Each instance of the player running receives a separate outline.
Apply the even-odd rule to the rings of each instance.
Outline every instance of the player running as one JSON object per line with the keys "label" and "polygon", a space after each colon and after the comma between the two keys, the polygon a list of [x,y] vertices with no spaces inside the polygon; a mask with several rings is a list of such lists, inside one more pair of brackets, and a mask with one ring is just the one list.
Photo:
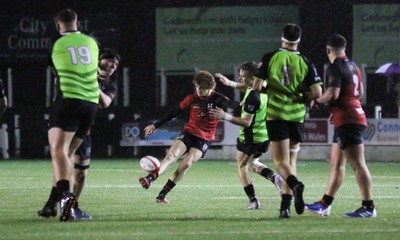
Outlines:
{"label": "player running", "polygon": [[228,79],[220,73],[215,74],[223,84],[235,88],[245,93],[242,102],[242,112],[240,117],[234,117],[227,113],[223,109],[217,108],[211,110],[210,114],[220,120],[224,119],[236,125],[240,126],[240,134],[237,140],[237,148],[236,157],[237,165],[240,181],[249,200],[246,208],[250,210],[260,208],[260,203],[257,197],[249,174],[249,170],[262,176],[271,181],[277,189],[281,196],[281,187],[283,180],[279,175],[275,173],[265,165],[259,161],[261,155],[268,151],[269,144],[268,135],[266,124],[267,94],[253,91],[253,77],[257,70],[257,63],[253,62],[248,62],[241,65],[239,70],[240,80],[240,84]]}

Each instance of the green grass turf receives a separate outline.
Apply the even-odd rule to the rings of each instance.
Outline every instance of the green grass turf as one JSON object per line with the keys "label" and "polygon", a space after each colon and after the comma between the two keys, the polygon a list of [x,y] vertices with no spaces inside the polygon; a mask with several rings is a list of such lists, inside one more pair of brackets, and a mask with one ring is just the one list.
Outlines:
{"label": "green grass turf", "polygon": [[[137,180],[141,176],[145,175],[140,169],[138,159],[130,160],[103,160],[93,159],[86,187],[80,199],[80,207],[95,218],[91,221],[59,223],[59,218],[44,219],[37,217],[36,212],[41,209],[49,194],[52,174],[51,160],[40,161],[0,160],[0,239],[192,239],[326,239],[399,239],[400,229],[400,174],[400,162],[367,162],[373,177],[373,193],[378,215],[376,219],[354,219],[343,217],[344,213],[352,211],[359,207],[361,203],[359,191],[350,167],[348,166],[345,182],[336,197],[330,217],[322,217],[306,212],[302,215],[297,215],[292,205],[292,219],[278,219],[278,211],[280,200],[277,192],[272,184],[259,176],[252,174],[253,183],[261,203],[261,210],[249,211],[244,209],[248,200],[239,182],[234,161],[201,160],[192,167],[168,196],[170,204],[156,204],[155,198],[167,179],[177,166],[173,165],[147,190],[142,189]],[[299,161],[298,166],[298,176],[305,184],[305,202],[312,202],[319,200],[324,192],[329,171],[329,164],[325,161]],[[266,163],[274,169],[273,163]]]}

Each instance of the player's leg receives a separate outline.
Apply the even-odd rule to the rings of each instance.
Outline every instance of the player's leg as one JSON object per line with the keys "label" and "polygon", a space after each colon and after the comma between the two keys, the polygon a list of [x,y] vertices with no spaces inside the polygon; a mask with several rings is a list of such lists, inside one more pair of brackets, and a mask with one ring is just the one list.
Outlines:
{"label": "player's leg", "polygon": [[376,212],[373,200],[372,199],[372,180],[370,172],[366,164],[364,154],[364,144],[360,144],[356,145],[350,145],[345,149],[343,150],[345,155],[352,167],[355,173],[355,177],[357,181],[360,190],[362,201],[362,207],[358,209],[352,213],[347,213],[346,216],[353,217],[376,217]]}
{"label": "player's leg", "polygon": [[156,198],[156,201],[160,203],[168,203],[168,200],[164,197],[175,187],[176,183],[180,181],[185,174],[188,169],[201,158],[205,155],[208,149],[211,145],[211,141],[204,140],[190,134],[186,132],[183,132],[183,137],[180,138],[188,150],[186,155],[179,165],[177,169],[174,173],[168,180],[159,194]]}
{"label": "player's leg", "polygon": [[78,128],[76,135],[74,136],[70,145],[69,151],[69,155],[70,159],[74,162],[74,166],[73,173],[71,179],[71,187],[75,196],[76,200],[76,204],[73,208],[75,219],[73,220],[88,220],[92,219],[92,216],[86,213],[79,208],[78,200],[83,190],[90,165],[92,143],[90,135],[90,130],[91,124],[88,125],[86,118],[83,122],[83,127]]}
{"label": "player's leg", "polygon": [[[59,195],[57,190],[55,177],[53,175],[52,186],[52,187],[49,198],[45,205],[41,210],[37,212],[38,216],[43,217],[53,217],[57,215],[57,204],[59,201]],[[74,163],[76,161],[70,157],[74,157],[73,150],[71,150],[71,148],[73,149],[80,145],[81,141],[78,139],[74,137],[71,142],[70,149],[68,154],[70,158]],[[78,191],[74,186],[76,182],[73,177],[70,179],[70,183],[72,187],[74,194],[76,191],[78,195],[77,198],[78,198],[81,191]],[[73,176],[76,176],[75,175],[75,168],[74,171]]]}
{"label": "player's leg", "polygon": [[355,173],[355,177],[358,183],[361,194],[362,200],[371,200],[372,196],[372,182],[370,173],[365,161],[364,153],[364,147],[363,143],[358,145],[349,146],[344,150],[343,150],[345,155],[352,167]]}
{"label": "player's leg", "polygon": [[295,174],[292,169],[290,165],[290,160],[289,143],[289,139],[285,139],[285,140],[271,142],[271,150],[273,158],[274,163],[279,174],[285,179],[286,179],[290,176]]}
{"label": "player's leg", "polygon": [[55,182],[55,180],[54,175],[52,181],[52,186],[49,197],[43,208],[41,210],[37,211],[37,215],[40,217],[44,217],[46,218],[51,217],[55,217],[57,214],[57,205],[59,200],[59,196]]}
{"label": "player's leg", "polygon": [[[284,158],[289,160],[287,164],[281,164],[281,169],[283,165],[287,170],[286,177],[282,177],[286,180],[282,186],[282,197],[280,215],[281,218],[290,218],[290,208],[291,202],[294,196],[296,213],[302,214],[304,210],[304,203],[302,193],[303,195],[304,185],[297,178],[297,156],[300,149],[300,143],[296,141],[294,142],[291,140],[286,140],[286,142],[279,142],[273,145],[280,144],[280,152],[285,154]],[[282,158],[281,162],[282,161],[287,161]],[[278,171],[280,174],[282,173]]]}
{"label": "player's leg", "polygon": [[[345,174],[346,159],[339,146],[336,142],[332,144],[330,159],[330,175],[328,181],[328,183],[325,194],[329,196],[334,197],[338,191],[344,180]],[[328,203],[327,205],[329,205],[332,203]]]}
{"label": "player's leg", "polygon": [[[291,169],[291,173],[292,175],[297,176],[297,155],[300,148],[300,145],[297,143],[292,145],[290,139],[289,141],[290,146],[289,149],[289,164]],[[283,194],[286,195],[286,199],[290,200],[291,201],[293,195],[293,191],[292,190],[289,186],[286,181],[285,182],[283,185]]]}
{"label": "player's leg", "polygon": [[[72,173],[73,165],[72,161],[68,158],[68,152],[70,143],[75,133],[73,132],[66,132],[59,128],[51,128],[48,134],[50,145],[50,151],[52,160],[54,175],[56,183],[61,180],[65,180],[69,182]],[[69,186],[67,189],[69,190]]]}
{"label": "player's leg", "polygon": [[75,197],[70,191],[70,180],[72,175],[73,169],[73,163],[68,156],[69,147],[75,132],[66,132],[59,128],[54,127],[49,130],[48,134],[50,146],[50,151],[52,160],[53,170],[54,178],[55,176],[56,185],[59,196],[61,208],[61,214],[60,221],[66,221],[74,219],[74,214],[71,210],[76,203]]}
{"label": "player's leg", "polygon": [[290,143],[290,163],[289,163],[293,171],[294,175],[297,175],[297,161],[298,153],[300,150],[300,143],[296,142],[294,144],[291,140]]}
{"label": "player's leg", "polygon": [[286,122],[289,129],[290,146],[289,150],[290,158],[290,165],[294,174],[290,176],[286,179],[286,182],[293,192],[294,201],[295,209],[297,214],[302,214],[304,211],[304,202],[303,198],[304,184],[298,180],[297,175],[297,158],[301,143],[303,141],[304,125],[303,123],[293,122]]}
{"label": "player's leg", "polygon": [[276,188],[280,196],[282,195],[282,188],[283,182],[284,182],[282,177],[267,166],[259,161],[259,158],[262,154],[267,152],[269,147],[270,141],[266,141],[258,144],[254,144],[253,150],[252,150],[250,155],[249,151],[247,154],[252,156],[253,160],[249,160],[248,162],[248,166],[249,170],[260,175],[261,176],[272,182]]}
{"label": "player's leg", "polygon": [[182,160],[179,165],[177,169],[170,178],[170,179],[176,183],[180,181],[186,173],[188,169],[202,157],[203,153],[203,152],[198,149],[192,147],[192,148],[189,149],[188,153]]}
{"label": "player's leg", "polygon": [[139,178],[139,182],[140,182],[143,188],[148,189],[153,181],[155,181],[159,176],[163,174],[170,165],[174,163],[187,151],[187,147],[186,146],[182,141],[178,139],[173,144],[164,158],[160,163],[160,168],[158,172],[149,173],[146,177],[143,177]]}
{"label": "player's leg", "polygon": [[244,144],[238,137],[237,141],[237,145],[236,160],[238,173],[240,182],[249,200],[248,204],[245,208],[251,210],[260,208],[260,203],[256,197],[255,190],[250,177],[248,171],[252,169],[254,146],[253,144]]}
{"label": "player's leg", "polygon": [[74,193],[78,200],[80,196],[85,184],[87,175],[88,175],[88,170],[90,166],[91,154],[92,141],[89,133],[87,133],[82,139],[75,137],[72,141],[70,148],[70,157],[74,163],[74,169],[73,176],[71,180],[71,185]]}
{"label": "player's leg", "polygon": [[[72,185],[73,192],[76,196],[77,201],[78,200],[82,192],[85,185],[87,174],[88,176],[88,171],[90,164],[90,158],[82,159],[80,155],[76,154],[74,154],[75,163],[73,175],[72,180],[73,178]],[[92,219],[92,216],[81,210],[78,203],[77,203],[74,209],[75,216],[75,220],[88,220]]]}
{"label": "player's leg", "polygon": [[[82,139],[93,123],[98,109],[98,105],[91,102],[75,99],[57,99],[52,108],[52,113],[49,120],[50,128],[48,135],[54,175],[58,192],[60,197],[60,221],[69,221],[75,219],[74,208],[77,203],[75,195],[70,192],[70,181],[72,177],[74,163],[69,156],[77,149],[72,149],[75,145],[72,141],[75,136],[78,138]],[[81,140],[77,140],[76,148]]]}
{"label": "player's leg", "polygon": [[248,164],[251,158],[252,161],[252,157],[240,151],[237,151],[236,154],[236,160],[239,177],[240,182],[242,185],[244,187],[250,184],[251,184],[251,179],[248,173]]}
{"label": "player's leg", "polygon": [[165,157],[161,162],[160,164],[159,175],[161,175],[167,170],[169,166],[173,164],[187,151],[187,147],[186,146],[182,141],[178,140],[171,146],[171,147]]}
{"label": "player's leg", "polygon": [[311,204],[305,204],[305,209],[311,212],[318,214],[322,216],[329,216],[331,211],[331,205],[333,201],[335,196],[343,182],[345,175],[345,170],[346,160],[338,144],[334,142],[332,145],[328,158],[330,165],[330,174],[328,180],[328,182],[325,193],[320,201],[315,202]]}
{"label": "player's leg", "polygon": [[249,200],[249,202],[246,207],[246,209],[252,210],[260,208],[260,204],[256,196],[253,184],[252,185],[251,179],[248,173],[248,163],[253,161],[252,156],[250,156],[240,151],[237,151],[236,154],[237,169],[238,171],[240,181]]}
{"label": "player's leg", "polygon": [[178,167],[171,177],[170,177],[165,185],[164,185],[162,190],[161,190],[155,200],[159,203],[166,203],[170,202],[166,199],[166,196],[176,185],[183,177],[186,173],[188,169],[202,157],[203,153],[203,152],[198,149],[191,147],[188,152],[182,161],[180,162]]}
{"label": "player's leg", "polygon": [[85,185],[89,167],[90,167],[90,158],[85,159],[81,159],[79,155],[75,154],[74,157],[75,161],[73,177],[72,186],[73,191],[76,196],[77,199],[79,199]]}
{"label": "player's leg", "polygon": [[304,203],[302,194],[304,190],[304,185],[297,179],[296,174],[296,166],[297,152],[300,147],[300,143],[291,144],[289,139],[278,141],[273,141],[271,144],[271,148],[274,162],[279,174],[285,179],[286,184],[283,184],[282,193],[282,197],[280,215],[281,218],[286,218],[290,217],[290,208],[292,197],[292,189],[295,202],[296,211],[298,214],[302,214],[304,210]]}
{"label": "player's leg", "polygon": [[[282,186],[282,198],[279,217],[284,218],[290,218],[290,207],[292,198],[292,194],[291,190],[296,186],[296,189],[300,186],[304,187],[301,182],[298,181],[295,175],[296,173],[292,168],[290,164],[290,148],[292,144],[290,143],[291,135],[295,132],[298,136],[297,137],[301,139],[301,135],[300,130],[301,125],[291,126],[289,122],[285,121],[277,120],[272,121],[267,121],[267,125],[269,136],[271,143],[271,147],[272,157],[274,161],[275,166],[279,174],[286,181]],[[297,142],[301,142],[300,140]]]}
{"label": "player's leg", "polygon": [[[271,150],[275,166],[280,176],[282,176],[284,180],[289,176],[294,174],[290,166],[289,159],[290,159],[289,146],[289,139],[278,141],[271,141]],[[280,218],[290,218],[290,207],[292,199],[292,194],[290,188],[285,181],[282,186],[282,196],[280,208]]]}
{"label": "player's leg", "polygon": [[304,187],[303,183],[298,180],[296,176],[297,176],[297,159],[298,153],[300,149],[300,142],[295,141],[294,144],[291,140],[290,153],[290,164],[295,174],[294,176],[288,177],[287,182],[293,192],[293,197],[294,197],[296,213],[301,215],[304,211],[304,204],[303,195]]}
{"label": "player's leg", "polygon": [[[74,161],[74,169],[73,176],[71,182],[72,188],[77,200],[78,200],[82,192],[85,185],[88,172],[90,166],[91,152],[91,148],[92,144],[90,135],[86,134],[83,139],[83,141],[73,155],[71,156]],[[88,220],[92,219],[92,216],[81,210],[77,203],[74,209],[75,216],[75,220]],[[79,144],[71,144],[70,150],[74,153],[74,149]],[[80,140],[78,138],[74,138],[72,142]]]}
{"label": "player's leg", "polygon": [[259,161],[259,158],[254,158],[254,156],[253,155],[253,159],[249,161],[248,166],[249,170],[250,170],[255,173],[258,174],[271,182],[276,188],[280,196],[282,195],[282,189],[284,182],[283,178],[278,174],[276,173],[266,165]]}

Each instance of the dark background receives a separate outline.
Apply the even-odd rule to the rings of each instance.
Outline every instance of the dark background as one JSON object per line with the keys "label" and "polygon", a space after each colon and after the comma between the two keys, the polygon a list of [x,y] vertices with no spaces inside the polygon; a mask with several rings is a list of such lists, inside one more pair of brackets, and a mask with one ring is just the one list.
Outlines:
{"label": "dark background", "polygon": [[[300,25],[303,30],[303,35],[300,49],[303,54],[310,57],[316,65],[318,72],[322,75],[322,65],[328,62],[325,52],[326,37],[333,32],[341,33],[348,38],[347,54],[352,57],[352,18],[353,4],[382,3],[398,3],[398,0],[394,1],[383,0],[369,1],[341,0],[304,0],[300,1],[272,0],[236,0],[192,1],[154,0],[140,1],[134,0],[108,1],[98,0],[94,1],[16,0],[2,0],[0,8],[0,15],[1,19],[14,14],[21,15],[54,17],[59,10],[66,8],[72,8],[78,13],[78,17],[105,15],[97,24],[104,27],[105,33],[95,32],[102,41],[103,46],[116,48],[122,54],[122,60],[119,73],[122,77],[122,67],[128,67],[130,80],[130,106],[122,108],[122,93],[117,98],[118,106],[113,105],[109,109],[100,111],[95,125],[92,132],[94,147],[93,156],[108,156],[107,149],[108,144],[114,145],[113,156],[123,157],[132,155],[132,148],[118,148],[121,123],[135,120],[135,116],[146,120],[159,116],[191,90],[191,84],[186,84],[190,76],[174,76],[167,89],[171,93],[167,106],[163,107],[158,106],[158,93],[155,69],[155,8],[160,7],[194,7],[280,5],[288,4],[300,6]],[[7,111],[2,118],[2,123],[7,123],[10,136],[10,155],[15,157],[28,158],[42,158],[47,155],[43,147],[47,144],[47,128],[44,116],[48,111],[45,105],[45,82],[47,62],[43,59],[0,59],[0,72],[6,85],[7,68],[12,68],[14,81],[14,106]],[[21,135],[21,144],[20,149],[14,144],[15,114],[20,116],[19,122]],[[326,117],[327,110],[316,113],[314,117]],[[108,120],[108,113],[116,114],[113,121]],[[222,87],[222,91],[226,91],[226,95],[231,96],[233,92]],[[368,114],[372,112],[371,106],[365,106]],[[110,20],[116,29],[109,30]],[[0,37],[5,35],[3,28]],[[254,58],[261,58],[262,53]]]}

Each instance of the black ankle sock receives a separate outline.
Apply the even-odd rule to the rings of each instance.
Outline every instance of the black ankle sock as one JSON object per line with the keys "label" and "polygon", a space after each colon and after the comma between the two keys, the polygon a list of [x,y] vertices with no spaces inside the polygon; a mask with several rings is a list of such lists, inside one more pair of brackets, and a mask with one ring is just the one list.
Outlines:
{"label": "black ankle sock", "polygon": [[362,204],[362,206],[364,206],[369,210],[370,210],[374,209],[374,205],[373,200],[364,201],[363,199]]}
{"label": "black ankle sock", "polygon": [[272,176],[274,173],[272,170],[268,168],[264,168],[261,172],[260,175],[272,181],[273,181]]}
{"label": "black ankle sock", "polygon": [[292,199],[292,195],[288,194],[282,194],[281,207],[281,209],[289,209],[291,204]]}
{"label": "black ankle sock", "polygon": [[159,196],[165,196],[173,189],[176,184],[172,181],[169,178],[167,182],[168,183],[166,183],[161,191],[160,190]]}
{"label": "black ankle sock", "polygon": [[286,182],[291,189],[292,189],[299,183],[300,183],[297,178],[296,176],[292,175],[290,175],[286,180]]}
{"label": "black ankle sock", "polygon": [[63,194],[65,193],[69,193],[70,191],[70,182],[67,180],[61,180],[56,183],[59,199],[62,199],[63,198]]}
{"label": "black ankle sock", "polygon": [[55,202],[59,201],[59,195],[57,189],[58,188],[53,186],[51,190],[50,196],[48,200],[50,202]]}
{"label": "black ankle sock", "polygon": [[321,203],[325,205],[326,206],[330,206],[332,203],[334,199],[334,197],[324,194],[323,199],[322,197]]}
{"label": "black ankle sock", "polygon": [[250,200],[250,201],[255,198],[255,192],[253,184],[251,184],[247,185],[245,188],[244,186],[244,190],[246,194]]}

